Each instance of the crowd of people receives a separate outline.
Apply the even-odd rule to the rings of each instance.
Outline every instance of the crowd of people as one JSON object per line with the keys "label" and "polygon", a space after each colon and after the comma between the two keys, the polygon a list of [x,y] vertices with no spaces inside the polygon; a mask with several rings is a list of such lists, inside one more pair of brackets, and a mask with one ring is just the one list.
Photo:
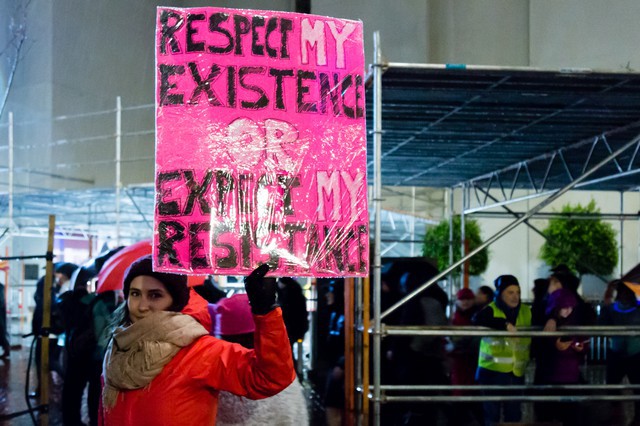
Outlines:
{"label": "crowd of people", "polygon": [[[525,333],[517,337],[518,330],[532,327],[551,332],[563,327],[603,325],[640,325],[640,285],[618,280],[609,283],[600,314],[579,295],[580,278],[564,265],[551,269],[549,277],[537,279],[534,284],[532,304],[522,303],[520,282],[514,275],[501,275],[495,279],[493,288],[484,285],[475,291],[465,288],[457,292],[454,308],[448,320],[445,314],[448,302],[446,293],[437,285],[430,286],[417,297],[407,303],[393,320],[395,324],[438,326],[448,324],[461,327],[478,326],[512,333],[516,336],[490,336],[478,337],[455,335],[444,338],[436,336],[394,337],[385,347],[386,367],[390,371],[383,379],[383,383],[409,385],[452,385],[450,395],[485,395],[485,402],[427,403],[398,404],[385,412],[384,424],[427,424],[430,419],[440,419],[440,424],[465,425],[493,425],[501,422],[516,423],[522,420],[522,402],[517,399],[523,395],[546,395],[545,399],[532,403],[535,421],[566,425],[581,425],[598,424],[591,404],[571,400],[569,396],[581,393],[573,389],[562,389],[562,385],[578,385],[587,383],[582,373],[591,340],[588,336],[530,337]],[[606,383],[619,385],[625,376],[631,384],[640,384],[640,337],[611,337],[606,366]],[[398,279],[399,297],[410,292],[428,280],[424,273],[411,270]],[[636,403],[632,425],[640,424],[640,404]],[[559,386],[541,391],[528,390],[530,384],[540,388],[549,385]],[[393,287],[393,281],[388,278],[384,286]]]}
{"label": "crowd of people", "polygon": [[[309,424],[309,411],[292,354],[292,347],[309,331],[309,315],[300,284],[291,278],[267,279],[268,266],[264,265],[246,278],[246,293],[229,296],[210,278],[189,289],[186,276],[152,271],[150,255],[138,259],[126,272],[121,291],[89,292],[84,268],[68,263],[55,264],[56,278],[52,292],[51,332],[61,336],[50,340],[51,367],[62,377],[62,412],[64,425],[82,425],[81,402],[87,385],[90,425],[131,424],[161,417],[175,424],[197,417],[202,423],[237,424]],[[550,332],[566,326],[612,325],[619,326],[640,326],[640,285],[618,280],[608,283],[600,315],[579,294],[580,279],[564,265],[552,269],[548,277],[535,280],[532,304],[523,304],[520,283],[514,275],[500,275],[490,286],[459,290],[451,307],[446,292],[437,285],[430,286],[388,318],[390,324],[467,327],[479,326],[514,334],[510,336],[465,336],[463,332],[447,337],[434,336],[390,337],[383,340],[383,384],[452,386],[450,391],[432,390],[429,395],[505,395],[505,389],[516,398],[488,398],[483,402],[445,402],[388,404],[383,411],[383,424],[396,425],[428,424],[477,425],[521,421],[523,404],[517,398],[523,394],[557,396],[557,401],[536,401],[532,406],[536,421],[573,425],[594,424],[590,405],[565,398],[576,392],[559,388],[536,393],[527,390],[528,385],[574,385],[586,383],[581,373],[590,342],[589,336],[532,337],[516,335],[520,329],[535,326]],[[339,279],[319,280],[318,330],[319,367],[325,370],[318,385],[326,410],[327,425],[341,425],[344,417],[344,281]],[[618,384],[626,377],[630,383],[640,385],[640,337],[610,337],[606,376],[607,383]],[[433,271],[422,268],[403,269],[383,275],[383,305],[387,307],[428,280]],[[32,330],[37,336],[42,326],[43,279],[38,284]],[[640,424],[640,403],[635,404],[634,424]],[[160,407],[175,407],[178,400],[180,409],[164,410]],[[39,395],[39,385],[31,396]]]}

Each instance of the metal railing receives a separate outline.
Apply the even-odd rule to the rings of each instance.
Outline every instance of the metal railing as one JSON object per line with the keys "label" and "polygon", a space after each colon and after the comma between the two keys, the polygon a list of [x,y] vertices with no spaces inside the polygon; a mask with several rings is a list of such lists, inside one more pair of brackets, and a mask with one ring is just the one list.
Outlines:
{"label": "metal railing", "polygon": [[[369,386],[368,398],[380,403],[415,402],[435,403],[444,402],[518,401],[539,402],[619,401],[633,401],[640,400],[640,384],[529,384],[521,385],[501,386],[491,385],[401,385],[379,384],[379,397],[376,401],[374,397],[374,386]],[[398,336],[482,337],[523,338],[521,337],[544,338],[570,336],[588,336],[593,342],[600,338],[621,337],[640,337],[640,326],[584,326],[562,327],[555,331],[545,331],[540,327],[521,327],[514,332],[496,330],[483,327],[459,326],[394,326],[381,324],[381,337]],[[453,395],[449,393],[454,390],[462,390],[466,395]],[[531,377],[535,367],[529,366],[527,377]],[[395,394],[413,392],[413,395]],[[576,394],[567,394],[572,390]],[[475,393],[486,393],[479,395],[472,395]],[[585,359],[589,359],[588,352]]]}

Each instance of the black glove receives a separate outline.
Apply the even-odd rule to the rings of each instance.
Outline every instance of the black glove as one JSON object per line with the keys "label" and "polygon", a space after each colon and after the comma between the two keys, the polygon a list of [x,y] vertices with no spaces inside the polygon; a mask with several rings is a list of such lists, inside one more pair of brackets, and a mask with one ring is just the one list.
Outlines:
{"label": "black glove", "polygon": [[276,298],[276,280],[273,278],[264,278],[270,269],[268,264],[262,264],[257,268],[248,276],[244,279],[245,288],[251,307],[252,313],[256,315],[265,315],[277,307]]}

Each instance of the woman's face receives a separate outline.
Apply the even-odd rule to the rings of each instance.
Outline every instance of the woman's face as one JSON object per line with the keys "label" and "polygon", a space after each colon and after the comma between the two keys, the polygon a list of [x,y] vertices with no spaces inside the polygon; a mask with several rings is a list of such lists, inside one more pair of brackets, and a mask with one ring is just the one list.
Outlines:
{"label": "woman's face", "polygon": [[474,299],[456,299],[456,304],[459,309],[463,311],[465,311],[473,307],[474,305]]}
{"label": "woman's face", "polygon": [[503,302],[510,308],[515,308],[519,305],[520,301],[520,287],[516,285],[510,285],[501,293],[501,297]]}
{"label": "woman's face", "polygon": [[564,307],[566,308],[561,308],[559,311],[559,316],[562,318],[568,318],[571,314],[573,312],[573,308],[571,307]]}
{"label": "woman's face", "polygon": [[154,312],[167,310],[173,303],[173,298],[162,282],[153,277],[143,275],[135,278],[131,283],[127,303],[130,321],[134,323]]}
{"label": "woman's face", "polygon": [[483,306],[489,303],[489,298],[485,293],[478,291],[475,296],[476,297],[475,302],[477,305],[482,306]]}
{"label": "woman's face", "polygon": [[335,302],[335,295],[332,291],[328,291],[325,295],[326,304],[329,305],[333,305]]}

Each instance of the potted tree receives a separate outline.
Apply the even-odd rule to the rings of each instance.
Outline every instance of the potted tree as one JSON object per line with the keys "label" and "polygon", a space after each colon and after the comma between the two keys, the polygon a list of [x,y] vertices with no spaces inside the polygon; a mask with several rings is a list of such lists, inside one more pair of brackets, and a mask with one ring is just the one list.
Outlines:
{"label": "potted tree", "polygon": [[[449,252],[449,220],[445,219],[434,227],[428,228],[424,238],[422,252],[423,256],[433,259],[437,262],[438,269],[442,271],[450,265]],[[480,233],[480,227],[476,220],[469,219],[465,219],[465,238],[468,244],[467,249],[468,253],[480,246],[483,242]],[[484,249],[469,260],[469,275],[481,275],[487,268],[489,260],[489,254],[488,249]],[[455,215],[453,219],[453,263],[461,259],[461,220],[460,215]],[[460,271],[458,269],[452,273],[458,276]]]}
{"label": "potted tree", "polygon": [[[600,211],[593,200],[586,207],[580,204],[574,205],[567,204],[562,207],[561,211],[566,217],[551,219],[547,227],[542,231],[547,239],[541,248],[540,257],[545,263],[552,267],[561,264],[565,264],[580,275],[591,274],[602,276],[611,276],[618,262],[618,248],[613,227],[598,217]],[[580,218],[581,215],[597,216],[595,218]]]}

